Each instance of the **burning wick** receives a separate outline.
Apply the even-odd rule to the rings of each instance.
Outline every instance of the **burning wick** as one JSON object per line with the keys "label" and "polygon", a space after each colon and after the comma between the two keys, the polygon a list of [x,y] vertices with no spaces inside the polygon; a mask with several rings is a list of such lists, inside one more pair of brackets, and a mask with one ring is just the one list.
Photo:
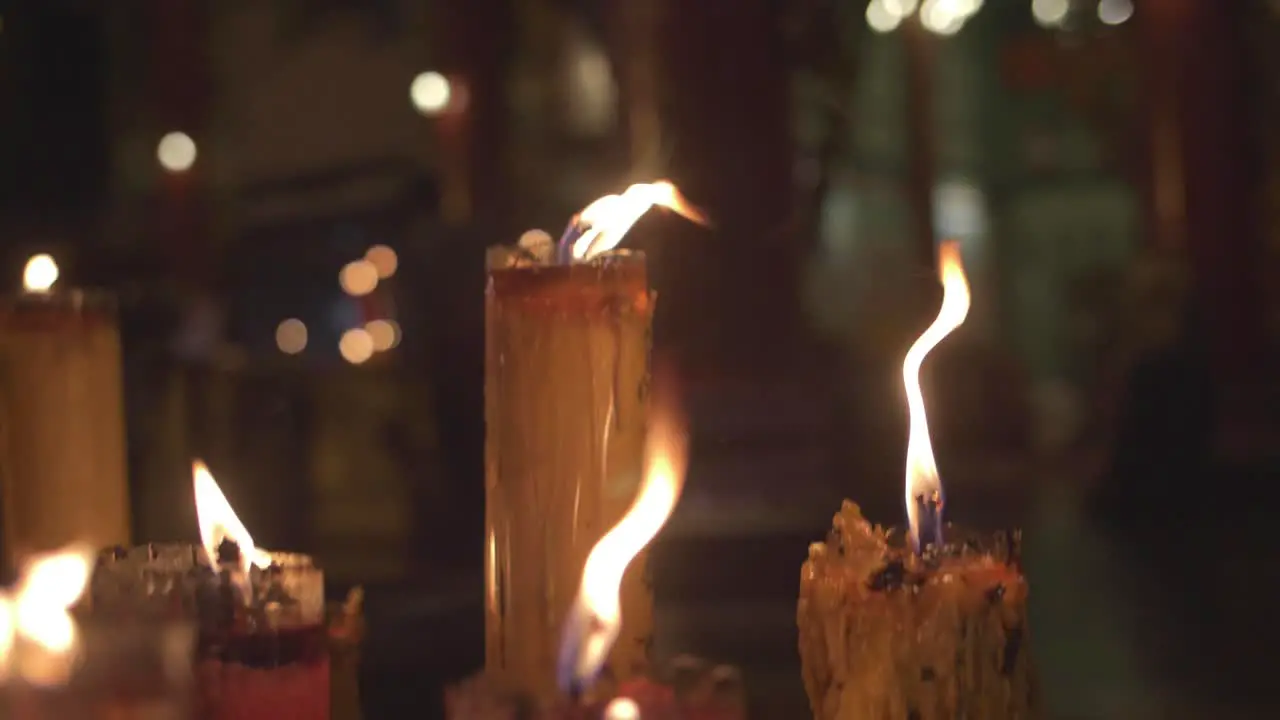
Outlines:
{"label": "burning wick", "polygon": [[202,544],[211,566],[216,569],[228,564],[236,566],[241,573],[247,575],[254,564],[263,569],[271,565],[271,559],[269,554],[256,548],[253,539],[232,508],[205,464],[198,459],[192,463],[194,497]]}
{"label": "burning wick", "polygon": [[[963,323],[970,305],[970,294],[962,263],[959,246],[956,241],[944,241],[939,248],[939,272],[944,291],[942,306],[936,319],[915,342],[907,352],[903,366],[903,375],[909,410],[910,426],[906,462],[905,495],[913,550],[919,555],[929,543],[942,544],[942,513],[944,505],[944,494],[932,448],[919,379],[921,366],[926,356],[943,339]],[[925,515],[923,533],[921,514]]]}
{"label": "burning wick", "polygon": [[576,698],[587,690],[602,668],[620,630],[621,618],[619,591],[626,568],[634,558],[659,532],[674,509],[682,488],[686,458],[684,433],[672,408],[655,404],[650,419],[650,427],[646,438],[644,479],[635,501],[624,517],[594,546],[586,561],[579,592],[568,616],[563,633],[558,665],[558,679],[561,690]]}
{"label": "burning wick", "polygon": [[689,204],[670,181],[662,180],[649,184],[633,184],[621,194],[606,195],[594,201],[572,218],[557,246],[557,261],[562,264],[588,261],[616,247],[634,224],[654,205],[664,207],[695,223],[706,224],[707,220],[701,212]]}

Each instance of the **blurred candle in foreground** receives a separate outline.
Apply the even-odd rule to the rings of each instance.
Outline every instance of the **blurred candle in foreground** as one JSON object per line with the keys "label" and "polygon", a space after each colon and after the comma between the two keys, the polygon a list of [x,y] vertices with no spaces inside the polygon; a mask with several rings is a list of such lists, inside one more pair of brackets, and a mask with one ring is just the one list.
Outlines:
{"label": "blurred candle in foreground", "polygon": [[0,597],[0,665],[5,683],[0,713],[21,720],[134,720],[184,720],[191,717],[193,629],[189,624],[169,621],[138,622],[120,618],[86,620],[74,616],[72,610],[86,592],[94,568],[95,554],[90,546],[76,545],[29,560],[12,597]]}
{"label": "blurred candle in foreground", "polygon": [[113,303],[109,297],[76,290],[51,290],[57,276],[56,263],[39,261],[39,255],[27,265],[25,292],[0,301],[0,468],[4,477],[4,535],[6,560],[13,564],[26,554],[46,552],[78,540],[102,547],[128,542],[130,528],[120,343]]}

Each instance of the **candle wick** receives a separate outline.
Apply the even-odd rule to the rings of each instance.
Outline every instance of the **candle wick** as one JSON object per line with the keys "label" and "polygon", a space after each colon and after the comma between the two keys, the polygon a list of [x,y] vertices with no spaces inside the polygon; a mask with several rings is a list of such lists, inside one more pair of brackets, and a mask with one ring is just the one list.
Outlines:
{"label": "candle wick", "polygon": [[940,548],[942,541],[942,515],[943,501],[940,493],[935,490],[928,495],[920,494],[915,497],[915,501],[921,513],[916,551],[917,555],[923,555],[930,546]]}
{"label": "candle wick", "polygon": [[573,244],[581,235],[585,228],[581,227],[580,222],[580,217],[575,215],[568,224],[557,245],[557,264],[569,264],[571,260],[571,253]]}

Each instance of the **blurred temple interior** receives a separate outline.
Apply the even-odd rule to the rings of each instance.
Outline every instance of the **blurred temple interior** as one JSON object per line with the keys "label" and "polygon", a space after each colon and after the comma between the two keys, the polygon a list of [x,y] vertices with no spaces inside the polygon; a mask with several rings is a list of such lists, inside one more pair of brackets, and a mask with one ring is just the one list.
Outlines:
{"label": "blurred temple interior", "polygon": [[633,183],[668,177],[712,219],[704,228],[656,210],[636,225],[625,245],[646,251],[658,301],[652,352],[676,359],[686,392],[692,452],[683,498],[651,553],[659,661],[691,652],[742,668],[754,718],[807,718],[794,637],[797,569],[846,496],[881,523],[900,525],[906,423],[901,356],[937,310],[937,242],[958,238],[974,293],[969,322],[930,357],[923,382],[951,520],[984,528],[1025,527],[1037,658],[1054,718],[1272,716],[1270,588],[1280,588],[1277,563],[1264,561],[1280,469],[1280,281],[1280,4],[1272,0],[701,0],[126,0],[3,0],[0,4],[0,224],[4,278],[14,293],[33,254],[53,255],[65,284],[108,287],[118,294],[123,343],[133,539],[195,539],[189,461],[204,458],[260,545],[313,553],[336,589],[366,586],[370,627],[361,676],[366,718],[434,717],[442,687],[483,666],[484,249],[540,227],[554,235],[587,202]]}

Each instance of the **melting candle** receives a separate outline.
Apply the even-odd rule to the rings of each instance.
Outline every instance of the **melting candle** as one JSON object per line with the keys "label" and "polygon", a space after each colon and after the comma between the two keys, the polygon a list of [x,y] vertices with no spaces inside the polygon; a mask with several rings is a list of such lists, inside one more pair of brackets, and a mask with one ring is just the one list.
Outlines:
{"label": "melting candle", "polygon": [[930,544],[940,546],[942,542],[942,513],[944,501],[943,488],[932,449],[919,377],[921,366],[928,353],[965,321],[970,305],[970,293],[961,258],[959,244],[955,241],[944,241],[939,250],[939,272],[944,291],[943,301],[937,318],[910,347],[903,364],[903,375],[910,418],[908,446],[906,460],[905,497],[912,547],[918,555]]}

